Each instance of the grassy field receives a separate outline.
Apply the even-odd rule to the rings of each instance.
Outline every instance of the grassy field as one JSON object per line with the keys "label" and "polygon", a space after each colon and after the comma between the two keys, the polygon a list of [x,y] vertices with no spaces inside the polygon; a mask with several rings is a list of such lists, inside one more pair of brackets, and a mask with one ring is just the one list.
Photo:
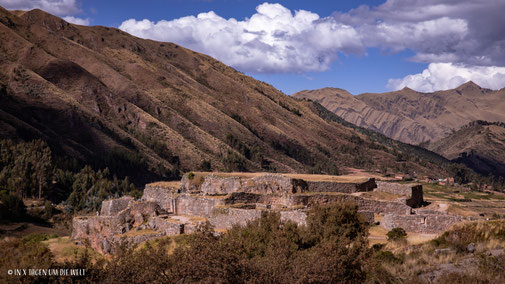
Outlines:
{"label": "grassy field", "polygon": [[[83,255],[87,248],[81,243],[71,239],[71,238],[67,236],[65,237],[61,237],[50,239],[46,241],[43,241],[48,247],[54,255],[57,262],[71,261],[76,259]],[[95,260],[105,257],[98,253],[93,250],[87,250],[90,255],[91,259]]]}
{"label": "grassy field", "polygon": [[[370,228],[369,232],[369,236],[368,238],[370,246],[377,244],[384,244],[388,243],[387,236],[388,230],[378,225],[375,225]],[[407,233],[407,244],[414,245],[423,243],[431,240],[437,237],[437,234],[429,234],[411,233]]]}
{"label": "grassy field", "polygon": [[486,191],[482,192],[468,191],[466,188],[453,186],[449,186],[427,183],[423,183],[424,199],[432,204],[428,208],[438,209],[442,208],[449,213],[465,216],[479,216],[491,218],[505,217],[505,193]]}

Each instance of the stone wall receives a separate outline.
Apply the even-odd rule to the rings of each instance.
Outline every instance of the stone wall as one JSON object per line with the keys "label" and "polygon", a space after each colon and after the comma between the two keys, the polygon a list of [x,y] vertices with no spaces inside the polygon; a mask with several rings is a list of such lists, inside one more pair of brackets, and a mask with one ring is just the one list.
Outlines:
{"label": "stone wall", "polygon": [[414,208],[422,206],[424,202],[423,197],[423,192],[422,185],[418,184],[402,184],[390,182],[386,182],[378,181],[377,183],[377,187],[376,191],[390,193],[406,197],[406,204]]}
{"label": "stone wall", "polygon": [[265,200],[264,195],[257,194],[251,193],[239,192],[235,192],[228,195],[224,200],[224,204],[237,204],[241,203],[248,204],[262,202]]}
{"label": "stone wall", "polygon": [[242,209],[232,208],[218,208],[220,207],[214,209],[208,221],[217,229],[226,229],[230,228],[234,225],[245,225],[249,222],[260,217],[263,211],[259,210]]}
{"label": "stone wall", "polygon": [[199,216],[207,218],[211,216],[212,209],[216,206],[224,204],[224,200],[210,197],[208,198],[201,196],[181,195],[177,197],[175,204],[176,206],[176,215],[186,215]]}
{"label": "stone wall", "polygon": [[217,175],[211,174],[204,178],[203,182],[200,186],[200,191],[205,194],[214,195],[227,194],[235,192],[240,192],[260,194],[279,194],[294,193],[306,189],[307,185],[303,180],[289,178],[279,175],[267,174],[252,178],[232,177],[222,177]]}
{"label": "stone wall", "polygon": [[350,193],[370,191],[377,187],[376,182],[375,184],[375,179],[372,178],[365,182],[359,183],[347,183],[339,182],[317,181],[306,181],[308,187],[302,192],[331,192]]}
{"label": "stone wall", "polygon": [[129,223],[134,226],[137,226],[145,222],[149,217],[154,216],[162,215],[168,213],[159,206],[157,202],[151,201],[137,201],[139,202],[134,202],[126,209],[117,214],[121,217],[123,217],[124,221]]}
{"label": "stone wall", "polygon": [[[212,215],[209,219],[209,222],[218,229],[226,229],[230,228],[234,225],[239,225],[243,226],[252,221],[261,217],[262,212],[268,212],[271,210],[253,210],[249,209],[227,208],[214,208]],[[306,221],[307,213],[302,210],[287,210],[283,211],[277,211],[280,215],[282,221],[292,221],[299,225],[305,225]]]}
{"label": "stone wall", "polygon": [[242,186],[242,179],[239,177],[222,177],[212,174],[210,174],[204,178],[204,180],[200,187],[200,191],[201,191],[205,194],[227,194],[233,192],[239,191]]}
{"label": "stone wall", "polygon": [[91,216],[89,217],[77,217],[73,219],[72,234],[72,239],[87,239],[92,247],[98,251],[104,253],[109,253],[111,249],[111,238],[115,235],[119,235],[124,233],[129,229],[128,226],[120,216]]}
{"label": "stone wall", "polygon": [[245,181],[245,186],[243,191],[245,192],[263,194],[292,194],[300,191],[308,185],[302,180],[289,178],[279,175],[266,174],[261,176],[255,177]]}
{"label": "stone wall", "polygon": [[173,210],[173,199],[176,194],[176,190],[172,188],[159,186],[154,186],[146,185],[143,193],[142,200],[149,201],[153,201],[158,203],[161,207],[167,211],[172,212]]}
{"label": "stone wall", "polygon": [[345,194],[309,194],[305,195],[301,194],[291,196],[289,206],[298,206],[308,204],[323,204],[334,203],[351,202],[357,204],[360,210],[373,212],[382,214],[387,213],[392,213],[400,215],[410,214],[411,210],[411,207],[401,202],[387,201],[383,201],[363,198],[363,197]]}
{"label": "stone wall", "polygon": [[279,174],[266,174],[251,178],[235,176],[221,176],[212,174],[203,177],[201,184],[193,184],[186,174],[181,181],[181,192],[199,192],[210,195],[221,195],[236,192],[241,192],[261,194],[289,194],[305,192],[331,192],[352,193],[357,192],[370,191],[377,186],[373,178],[365,182],[357,183],[334,182],[324,181],[306,181],[301,179],[289,178]]}
{"label": "stone wall", "polygon": [[416,214],[423,215],[431,214],[429,215],[447,215],[448,213],[444,211],[442,211],[431,209],[418,208],[414,210],[415,215]]}
{"label": "stone wall", "polygon": [[[112,251],[117,243],[124,238],[130,242],[135,243],[165,235],[172,235],[195,232],[198,224],[207,220],[218,229],[227,229],[235,225],[244,225],[260,217],[263,212],[279,212],[282,221],[292,221],[300,225],[306,225],[307,211],[312,205],[349,202],[357,205],[360,213],[370,224],[374,223],[374,214],[386,214],[381,223],[386,229],[401,227],[410,232],[437,233],[445,230],[454,224],[466,220],[462,217],[422,208],[412,209],[423,204],[423,194],[421,185],[405,185],[393,183],[377,182],[373,179],[360,183],[317,182],[290,178],[277,174],[266,174],[251,178],[237,177],[227,177],[211,174],[191,181],[188,175],[184,176],[179,189],[161,186],[163,183],[146,186],[141,201],[135,201],[130,197],[104,201],[102,205],[101,216],[77,217],[73,219],[72,239],[87,239],[95,250],[107,253]],[[369,191],[378,186],[377,191],[387,192],[402,196],[401,201],[385,201],[365,198],[353,193]]]}
{"label": "stone wall", "polygon": [[390,230],[397,227],[401,227],[408,232],[421,233],[440,233],[447,230],[454,225],[463,221],[468,220],[464,217],[455,215],[430,214],[416,215],[402,215],[386,214],[382,220],[381,224],[385,229]]}
{"label": "stone wall", "polygon": [[418,184],[403,184],[392,182],[376,181],[377,187],[376,191],[382,192],[386,192],[402,196],[409,197],[410,197],[412,192],[411,188]]}
{"label": "stone wall", "polygon": [[151,217],[148,224],[150,229],[156,230],[161,232],[167,235],[175,235],[184,233],[184,224],[167,219],[170,217]]}
{"label": "stone wall", "polygon": [[134,200],[134,198],[130,196],[124,196],[120,198],[107,200],[102,202],[101,211],[100,215],[107,216],[112,216],[117,214],[121,211],[127,208],[130,202]]}

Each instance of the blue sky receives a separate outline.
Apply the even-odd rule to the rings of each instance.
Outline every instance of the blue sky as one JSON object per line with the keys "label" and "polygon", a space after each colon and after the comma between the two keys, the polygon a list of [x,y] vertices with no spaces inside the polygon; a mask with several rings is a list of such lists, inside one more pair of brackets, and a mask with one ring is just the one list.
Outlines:
{"label": "blue sky", "polygon": [[74,23],[89,25],[100,25],[119,28],[136,36],[162,41],[171,41],[191,49],[208,54],[249,75],[273,85],[287,94],[306,89],[314,89],[328,86],[342,88],[356,94],[367,92],[383,92],[407,87],[426,92],[452,88],[471,80],[484,87],[497,89],[505,87],[505,19],[500,12],[505,11],[505,0],[421,0],[279,1],[270,2],[245,0],[185,0],[109,1],[85,0],[0,0],[0,4],[8,9],[25,9],[40,8]]}

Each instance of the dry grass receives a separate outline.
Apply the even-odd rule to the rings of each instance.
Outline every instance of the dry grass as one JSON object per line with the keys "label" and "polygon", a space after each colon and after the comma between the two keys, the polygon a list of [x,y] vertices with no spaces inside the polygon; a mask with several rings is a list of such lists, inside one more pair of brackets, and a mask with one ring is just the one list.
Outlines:
{"label": "dry grass", "polygon": [[372,226],[369,230],[369,235],[368,239],[371,246],[375,244],[383,244],[387,243],[387,239],[386,235],[388,231],[384,228],[380,226],[374,225],[376,226]]}
{"label": "dry grass", "polygon": [[433,234],[413,233],[407,233],[407,239],[408,243],[413,245],[418,244],[424,243],[433,239],[437,237],[439,235],[437,234]]}
{"label": "dry grass", "polygon": [[403,197],[402,196],[386,192],[372,191],[370,192],[363,192],[359,194],[359,196],[370,199],[378,200],[395,201],[399,198]]}
{"label": "dry grass", "polygon": [[[55,238],[42,242],[46,244],[53,254],[57,262],[73,261],[83,255],[86,250],[85,246],[76,242],[75,240],[70,239],[70,237],[62,237],[58,238]],[[104,257],[93,250],[87,250],[93,262]]]}
{"label": "dry grass", "polygon": [[161,182],[156,182],[145,185],[148,186],[156,186],[170,188],[179,188],[180,186],[180,181],[173,181],[169,182],[165,181],[159,181]]}
{"label": "dry grass", "polygon": [[392,249],[405,246],[403,245],[414,245],[424,243],[433,239],[437,237],[437,234],[431,234],[409,233],[407,235],[407,240],[404,244],[396,242],[388,242],[387,237],[388,230],[380,226],[376,225],[369,228],[369,241],[370,245],[378,244],[380,243],[384,244],[388,243],[388,249]]}
{"label": "dry grass", "polygon": [[178,218],[186,222],[187,221],[195,223],[202,222],[206,222],[207,220],[206,218],[198,216],[188,215],[177,215],[179,216],[174,216],[171,218]]}
{"label": "dry grass", "polygon": [[363,169],[360,169],[347,167],[343,169],[345,170],[347,176],[354,176],[358,178],[374,178],[377,180],[385,181],[389,181],[396,180],[395,178],[391,177],[385,177],[377,173],[369,172]]}
{"label": "dry grass", "polygon": [[463,216],[467,216],[465,217],[472,216],[478,216],[478,213],[473,211],[470,209],[457,204],[450,204],[447,210],[448,213]]}
{"label": "dry grass", "polygon": [[[505,220],[498,221],[485,221],[464,223],[456,225],[450,230],[443,234],[433,242],[427,241],[435,236],[415,234],[409,234],[408,238],[409,242],[388,242],[384,249],[392,252],[398,261],[384,261],[382,264],[387,271],[400,279],[422,279],[418,277],[434,271],[442,271],[438,273],[439,277],[447,274],[451,272],[460,274],[464,276],[473,276],[480,275],[480,277],[486,278],[489,272],[481,264],[483,259],[489,259],[490,250],[505,248]],[[476,244],[476,250],[473,254],[466,251],[466,245],[471,242]],[[496,275],[491,277],[503,277],[503,269],[492,272]],[[371,231],[376,234],[381,231]],[[485,283],[499,283],[497,282],[482,282]],[[444,248],[448,249],[440,250]]]}
{"label": "dry grass", "polygon": [[155,239],[140,243],[136,248],[137,251],[143,249],[145,249],[148,245],[154,248],[158,247],[161,243],[169,242],[168,246],[167,247],[167,252],[168,254],[172,254],[177,246],[177,239],[181,237],[177,235],[173,235],[171,236],[164,236],[160,238]]}
{"label": "dry grass", "polygon": [[360,183],[368,181],[371,176],[360,176],[348,175],[338,176],[326,175],[304,174],[282,173],[277,173],[257,172],[253,173],[245,172],[194,172],[194,177],[191,181],[198,181],[202,177],[212,174],[221,177],[233,177],[252,178],[257,177],[268,174],[281,175],[290,178],[298,179],[302,179],[308,181],[321,181],[341,183]]}
{"label": "dry grass", "polygon": [[384,217],[384,216],[380,214],[374,213],[374,218],[375,222],[381,222]]}

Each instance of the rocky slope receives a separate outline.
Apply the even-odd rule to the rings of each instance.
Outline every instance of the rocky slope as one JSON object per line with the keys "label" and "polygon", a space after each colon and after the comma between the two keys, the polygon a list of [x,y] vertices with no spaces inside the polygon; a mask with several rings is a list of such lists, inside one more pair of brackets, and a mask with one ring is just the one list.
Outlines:
{"label": "rocky slope", "polygon": [[61,155],[74,157],[78,163],[90,163],[97,167],[109,166],[115,174],[132,176],[138,183],[177,176],[181,171],[194,170],[312,172],[334,173],[346,166],[369,168],[407,168],[419,172],[434,171],[444,173],[438,164],[427,159],[417,157],[407,160],[398,157],[402,151],[379,145],[371,138],[337,122],[321,118],[312,103],[296,100],[280,92],[271,86],[247,76],[209,57],[173,44],[140,39],[113,28],[77,26],[39,10],[26,12],[6,10],[0,7],[0,133],[3,138],[27,140],[37,138],[45,139],[54,151]]}
{"label": "rocky slope", "polygon": [[485,174],[491,173],[498,175],[505,176],[505,124],[501,123],[491,123],[483,121],[474,121],[448,136],[438,141],[429,144],[426,148],[441,154],[449,159],[461,162],[478,172]]}
{"label": "rocky slope", "polygon": [[468,82],[455,89],[428,93],[421,93],[407,88],[397,91],[379,94],[369,93],[353,96],[344,90],[332,88],[308,91],[303,91],[293,94],[293,98],[308,99],[318,102],[347,121],[360,126],[380,132],[394,139],[413,144],[418,144],[429,141],[435,141],[445,137],[456,130],[474,120],[498,121],[505,122],[505,89],[494,91],[482,88],[472,82]]}

